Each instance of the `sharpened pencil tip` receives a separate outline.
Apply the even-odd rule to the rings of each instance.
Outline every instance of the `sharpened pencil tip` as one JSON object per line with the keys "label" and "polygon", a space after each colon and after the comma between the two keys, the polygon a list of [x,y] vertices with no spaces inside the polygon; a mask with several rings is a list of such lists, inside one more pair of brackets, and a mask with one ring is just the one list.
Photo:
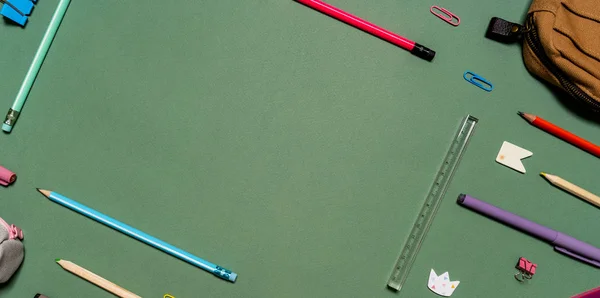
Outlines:
{"label": "sharpened pencil tip", "polygon": [[545,177],[546,173],[545,172],[541,172],[540,175]]}
{"label": "sharpened pencil tip", "polygon": [[57,262],[62,261],[60,260],[62,259],[58,258],[54,260]]}
{"label": "sharpened pencil tip", "polygon": [[46,190],[38,188],[36,188],[38,192],[39,192],[48,198],[50,195],[51,191]]}
{"label": "sharpened pencil tip", "polygon": [[533,124],[533,123],[538,117],[535,115],[534,115],[520,111],[519,110],[518,115],[519,115],[525,120],[528,122]]}

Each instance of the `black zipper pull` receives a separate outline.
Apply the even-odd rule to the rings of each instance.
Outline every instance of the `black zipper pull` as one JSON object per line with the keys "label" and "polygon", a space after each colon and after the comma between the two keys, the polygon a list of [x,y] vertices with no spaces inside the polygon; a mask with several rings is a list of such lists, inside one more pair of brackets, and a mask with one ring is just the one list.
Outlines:
{"label": "black zipper pull", "polygon": [[493,17],[490,21],[486,33],[486,37],[490,39],[504,43],[513,43],[522,40],[525,27],[519,24],[510,22],[503,19],[497,17]]}

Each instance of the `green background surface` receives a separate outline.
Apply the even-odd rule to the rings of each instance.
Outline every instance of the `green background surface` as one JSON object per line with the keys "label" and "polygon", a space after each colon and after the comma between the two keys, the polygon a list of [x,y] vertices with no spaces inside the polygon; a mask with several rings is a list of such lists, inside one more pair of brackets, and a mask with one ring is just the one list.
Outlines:
{"label": "green background surface", "polygon": [[[144,297],[236,297],[436,297],[426,287],[429,270],[449,271],[451,279],[462,282],[452,297],[566,297],[599,285],[599,270],[554,252],[549,245],[458,206],[454,200],[459,193],[467,193],[600,247],[600,210],[553,187],[537,175],[541,171],[556,174],[598,194],[598,159],[530,126],[515,114],[519,110],[535,113],[594,142],[600,142],[598,123],[573,109],[570,101],[530,76],[522,64],[519,45],[505,45],[483,38],[488,22],[493,15],[521,23],[530,1],[328,0],[333,4],[438,51],[432,63],[290,0],[180,1],[72,1],[12,135],[0,134],[0,163],[20,176],[13,186],[0,190],[0,216],[25,230],[26,259],[13,280],[0,287],[0,297],[25,298],[40,292],[52,297],[110,297],[106,292],[66,272],[53,262],[56,257],[70,260]],[[403,290],[398,294],[385,289],[386,282],[458,125],[467,113],[481,119]],[[1,117],[11,105],[58,1],[40,0],[24,30],[4,22],[0,31]],[[49,201],[35,191],[36,187],[54,190],[239,274],[234,285]],[[505,139],[535,153],[525,163],[528,173],[523,175],[494,162],[497,153]],[[513,277],[515,263],[521,255],[538,264],[538,271],[529,284],[519,284]],[[453,27],[429,14],[430,5],[444,6],[462,18],[460,26]],[[464,81],[463,71],[475,71],[495,84],[490,94]]]}

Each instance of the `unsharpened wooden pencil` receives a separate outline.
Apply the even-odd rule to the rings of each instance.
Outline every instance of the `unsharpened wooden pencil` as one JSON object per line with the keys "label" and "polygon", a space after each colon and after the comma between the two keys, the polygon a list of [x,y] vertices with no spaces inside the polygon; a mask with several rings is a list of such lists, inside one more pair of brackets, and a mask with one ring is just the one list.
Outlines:
{"label": "unsharpened wooden pencil", "polygon": [[549,174],[542,172],[541,175],[552,184],[580,198],[600,208],[600,197],[562,178],[558,176]]}
{"label": "unsharpened wooden pencil", "polygon": [[56,262],[64,269],[94,284],[117,296],[124,298],[141,298],[141,297],[111,282],[78,265],[66,260],[56,259]]}

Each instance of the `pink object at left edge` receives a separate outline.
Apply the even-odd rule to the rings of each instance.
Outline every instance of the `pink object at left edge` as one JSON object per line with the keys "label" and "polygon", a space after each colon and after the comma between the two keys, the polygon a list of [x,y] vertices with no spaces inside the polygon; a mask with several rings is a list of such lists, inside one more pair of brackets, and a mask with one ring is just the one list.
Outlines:
{"label": "pink object at left edge", "polygon": [[16,179],[16,174],[7,169],[1,166],[0,167],[0,185],[7,186],[10,184],[12,184]]}

